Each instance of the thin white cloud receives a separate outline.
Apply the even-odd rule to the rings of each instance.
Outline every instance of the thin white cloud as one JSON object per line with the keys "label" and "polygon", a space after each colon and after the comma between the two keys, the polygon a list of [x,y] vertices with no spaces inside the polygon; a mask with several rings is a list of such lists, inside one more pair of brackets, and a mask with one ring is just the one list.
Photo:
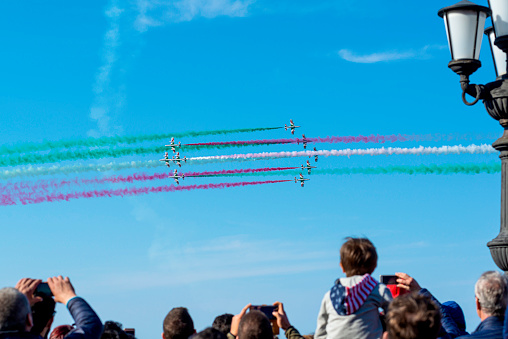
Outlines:
{"label": "thin white cloud", "polygon": [[[285,242],[278,240],[253,240],[246,236],[234,236],[220,237],[202,241],[183,242],[174,238],[169,234],[165,235],[159,234],[148,251],[149,268],[135,273],[131,272],[125,276],[121,273],[116,272],[111,276],[101,279],[108,286],[118,286],[119,282],[124,289],[134,289],[150,287],[182,285],[197,282],[238,278],[293,274],[324,270],[339,270],[336,250],[325,250],[322,245],[305,241],[294,243]],[[159,218],[150,211],[143,208],[134,213],[145,221],[150,220],[156,224]]]}
{"label": "thin white cloud", "polygon": [[394,51],[373,53],[369,54],[363,54],[363,55],[355,53],[350,50],[346,49],[342,49],[338,51],[338,55],[343,59],[350,62],[359,63],[371,63],[386,62],[402,60],[413,59],[426,59],[431,57],[430,51],[434,49],[440,50],[446,48],[446,46],[434,45],[428,45],[418,50]]}
{"label": "thin white cloud", "polygon": [[[113,129],[119,129],[111,126],[111,112],[115,105],[116,109],[124,103],[119,96],[116,100],[112,100],[111,96],[108,92],[114,67],[117,61],[117,51],[120,44],[120,18],[124,10],[118,7],[117,1],[112,1],[111,4],[104,13],[109,23],[109,27],[105,34],[103,39],[102,64],[98,69],[95,79],[95,82],[92,89],[95,95],[94,100],[90,109],[90,118],[96,121],[98,127],[87,132],[89,136],[97,137],[111,134]],[[111,104],[112,101],[116,101],[114,105]]]}
{"label": "thin white cloud", "polygon": [[238,17],[243,17],[247,15],[250,6],[256,0],[184,0],[172,1],[150,0],[137,0],[136,5],[138,14],[134,24],[135,28],[141,32],[145,32],[151,27],[156,27],[171,22],[179,22],[190,21],[197,17],[212,18],[221,16]]}

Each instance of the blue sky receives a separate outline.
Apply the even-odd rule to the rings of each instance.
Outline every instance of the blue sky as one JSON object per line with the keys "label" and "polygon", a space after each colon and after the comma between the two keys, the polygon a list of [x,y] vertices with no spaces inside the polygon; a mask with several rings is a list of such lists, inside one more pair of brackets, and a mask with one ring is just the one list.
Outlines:
{"label": "blue sky", "polygon": [[[443,23],[436,11],[453,3],[434,1],[422,3],[365,1],[362,6],[348,1],[177,0],[88,1],[86,5],[65,1],[39,2],[1,2],[0,36],[3,46],[0,56],[3,67],[0,95],[0,144],[9,145],[48,140],[240,128],[281,126],[292,117],[307,137],[383,134],[442,134],[444,140],[374,144],[318,144],[318,149],[434,146],[491,143],[501,134],[501,127],[489,117],[481,103],[471,108],[461,104],[459,78],[446,67],[450,60]],[[70,276],[79,294],[89,300],[103,320],[115,320],[136,329],[139,338],[159,337],[164,316],[172,307],[187,306],[199,330],[209,326],[218,314],[238,312],[246,303],[284,302],[291,322],[303,333],[313,333],[322,296],[341,274],[338,267],[338,251],[345,236],[367,236],[376,244],[380,258],[374,276],[401,271],[413,275],[441,301],[455,300],[463,306],[470,332],[480,322],[474,309],[474,282],[484,270],[496,269],[486,245],[499,231],[500,173],[469,175],[313,175],[302,190],[295,182],[217,190],[204,190],[0,207],[3,235],[0,240],[3,286],[11,286],[24,276],[45,278],[56,273]],[[495,154],[321,157],[316,166],[325,168],[475,163],[481,164],[499,161]],[[299,166],[306,157],[248,162],[184,165],[183,172],[276,166]],[[187,142],[290,138],[289,131],[270,131],[183,139]],[[249,152],[301,150],[301,145],[285,145],[193,152],[184,155],[195,156]],[[485,83],[496,78],[486,38],[481,55],[482,67],[472,77],[472,82]],[[256,180],[264,178],[186,178],[183,185]],[[102,164],[112,161],[159,159],[162,154],[82,162]],[[72,321],[61,307],[55,322],[59,324]],[[164,172],[166,167],[142,170],[147,173]],[[102,176],[91,172],[67,178]],[[133,174],[132,169],[102,175]],[[279,175],[270,179],[292,179],[292,175]],[[161,180],[153,185],[171,184]]]}

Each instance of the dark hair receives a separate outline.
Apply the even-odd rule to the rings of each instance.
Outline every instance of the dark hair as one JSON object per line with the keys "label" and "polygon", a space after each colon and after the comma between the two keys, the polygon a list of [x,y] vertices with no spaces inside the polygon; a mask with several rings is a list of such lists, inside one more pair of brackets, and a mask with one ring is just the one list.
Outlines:
{"label": "dark hair", "polygon": [[271,324],[269,320],[265,314],[257,310],[253,310],[248,313],[242,317],[239,325],[238,336],[239,339],[273,339],[273,333]]}
{"label": "dark hair", "polygon": [[191,336],[192,339],[227,339],[226,335],[224,334],[220,331],[211,327],[209,327],[204,330],[198,333]]}
{"label": "dark hair", "polygon": [[172,309],[166,316],[163,323],[163,333],[165,339],[186,339],[196,332],[195,331],[193,321],[187,309],[183,307],[178,307]]}
{"label": "dark hair", "polygon": [[42,301],[35,303],[32,307],[33,326],[30,332],[37,335],[42,335],[42,332],[50,320],[53,316],[55,311],[55,302],[53,298],[49,296],[42,296]]}
{"label": "dark hair", "polygon": [[436,339],[441,326],[440,322],[441,318],[439,307],[431,298],[417,293],[410,293],[396,298],[390,303],[386,319],[386,325],[389,339]]}
{"label": "dark hair", "polygon": [[125,333],[122,328],[122,324],[114,321],[107,321],[104,323],[104,327],[103,332],[100,338],[101,339],[130,339],[133,338],[126,333]]}
{"label": "dark hair", "polygon": [[74,327],[70,325],[61,325],[54,328],[49,337],[51,339],[63,339]]}
{"label": "dark hair", "polygon": [[349,237],[340,249],[340,262],[345,272],[348,277],[356,275],[372,274],[377,265],[377,258],[378,260],[376,249],[372,242],[366,238],[353,238]]}
{"label": "dark hair", "polygon": [[221,332],[225,335],[230,332],[231,327],[231,323],[234,315],[226,313],[218,316],[214,319],[214,321],[211,327]]}

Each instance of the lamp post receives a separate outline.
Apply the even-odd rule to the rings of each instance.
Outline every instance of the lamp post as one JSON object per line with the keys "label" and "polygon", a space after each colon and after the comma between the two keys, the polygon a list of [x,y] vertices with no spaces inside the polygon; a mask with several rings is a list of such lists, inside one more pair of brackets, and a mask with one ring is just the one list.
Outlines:
{"label": "lamp post", "polygon": [[[481,98],[489,115],[498,121],[504,129],[503,135],[493,143],[493,147],[500,152],[500,158],[502,162],[501,203],[501,218],[500,233],[491,241],[487,243],[493,259],[497,266],[508,274],[508,77],[507,73],[508,33],[508,0],[489,0],[489,7],[480,6],[465,0],[453,5],[439,10],[437,14],[444,19],[452,60],[447,66],[460,76],[463,102],[467,105],[475,105]],[[496,67],[497,80],[483,85],[469,84],[469,78],[481,65],[479,58],[485,20],[492,14],[493,27],[484,31],[489,38],[492,53]],[[467,102],[466,93],[474,98],[473,102]]]}

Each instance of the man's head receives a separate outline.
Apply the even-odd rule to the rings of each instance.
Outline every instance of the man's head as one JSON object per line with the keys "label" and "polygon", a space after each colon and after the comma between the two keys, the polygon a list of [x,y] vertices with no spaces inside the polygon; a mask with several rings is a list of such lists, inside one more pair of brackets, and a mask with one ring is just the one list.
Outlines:
{"label": "man's head", "polygon": [[233,319],[233,314],[229,314],[225,313],[227,314],[223,314],[216,317],[211,327],[221,332],[226,335],[230,332],[232,319]]}
{"label": "man's head", "polygon": [[482,320],[489,316],[503,316],[505,312],[507,305],[508,289],[506,277],[500,273],[495,271],[487,271],[480,276],[475,286],[475,292],[477,307],[477,312]]}
{"label": "man's head", "polygon": [[412,293],[397,297],[390,303],[386,319],[386,331],[383,336],[383,339],[433,339],[437,338],[440,327],[441,316],[439,306],[428,297],[416,293]]}
{"label": "man's head", "polygon": [[195,331],[193,321],[187,309],[183,307],[178,307],[172,309],[166,316],[163,323],[163,333],[162,335],[163,339],[186,339],[196,332]]}
{"label": "man's head", "polygon": [[21,332],[30,330],[32,326],[32,320],[31,309],[28,301],[24,294],[13,288],[8,287],[0,289],[0,331],[19,331]]}
{"label": "man's head", "polygon": [[36,302],[32,307],[33,326],[30,332],[34,334],[39,335],[46,339],[50,329],[53,321],[53,317],[55,310],[55,302],[53,298],[49,296],[41,296],[43,301]]}
{"label": "man's head", "polygon": [[372,274],[377,265],[377,254],[376,249],[370,240],[366,238],[345,238],[347,239],[340,249],[340,263],[343,270],[348,277],[356,275]]}
{"label": "man's head", "polygon": [[192,336],[192,339],[227,339],[227,336],[220,331],[214,328],[210,327],[209,327],[204,330]]}
{"label": "man's head", "polygon": [[238,330],[238,339],[273,339],[273,333],[271,324],[269,320],[264,313],[256,310],[253,310],[243,316],[240,322]]}

